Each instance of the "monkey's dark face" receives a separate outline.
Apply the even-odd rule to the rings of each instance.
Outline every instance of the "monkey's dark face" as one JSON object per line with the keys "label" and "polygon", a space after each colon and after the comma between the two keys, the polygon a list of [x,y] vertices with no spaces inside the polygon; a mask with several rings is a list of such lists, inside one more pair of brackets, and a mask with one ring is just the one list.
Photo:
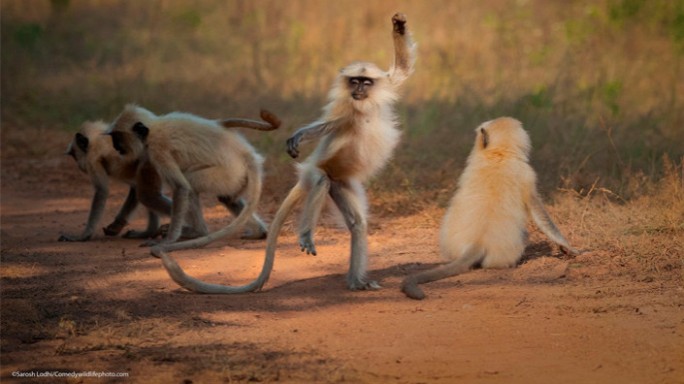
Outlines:
{"label": "monkey's dark face", "polygon": [[370,78],[366,77],[359,76],[357,77],[350,77],[348,80],[348,85],[353,99],[359,101],[364,100],[369,97],[369,93],[372,88],[374,84],[374,80]]}
{"label": "monkey's dark face", "polygon": [[87,160],[86,157],[88,152],[89,146],[89,139],[84,135],[79,132],[75,134],[74,138],[67,148],[66,154],[72,157],[76,162],[78,166],[81,171],[86,172],[86,164]]}
{"label": "monkey's dark face", "polygon": [[118,153],[122,155],[126,155],[128,152],[127,145],[124,143],[126,142],[125,135],[127,135],[123,132],[118,131],[114,131],[110,133],[112,139],[112,143],[114,148]]}
{"label": "monkey's dark face", "polygon": [[130,129],[130,131],[115,129],[109,133],[112,139],[112,145],[117,152],[123,156],[131,153],[135,154],[139,152],[143,149],[149,130],[142,122],[136,122]]}

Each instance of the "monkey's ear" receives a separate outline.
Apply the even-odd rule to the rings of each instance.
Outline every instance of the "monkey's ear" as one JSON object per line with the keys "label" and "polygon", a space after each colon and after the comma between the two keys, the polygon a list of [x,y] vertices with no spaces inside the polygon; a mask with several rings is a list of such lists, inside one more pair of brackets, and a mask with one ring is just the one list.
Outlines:
{"label": "monkey's ear", "polygon": [[76,133],[75,136],[75,142],[77,146],[81,151],[86,152],[87,152],[89,141],[87,137],[80,133]]}
{"label": "monkey's ear", "polygon": [[145,140],[149,133],[149,128],[144,125],[144,124],[140,122],[136,122],[132,129],[135,134],[139,137],[141,141],[145,141]]}
{"label": "monkey's ear", "polygon": [[480,131],[482,139],[482,143],[483,149],[486,149],[488,145],[489,141],[488,134],[486,130],[484,128],[480,128]]}

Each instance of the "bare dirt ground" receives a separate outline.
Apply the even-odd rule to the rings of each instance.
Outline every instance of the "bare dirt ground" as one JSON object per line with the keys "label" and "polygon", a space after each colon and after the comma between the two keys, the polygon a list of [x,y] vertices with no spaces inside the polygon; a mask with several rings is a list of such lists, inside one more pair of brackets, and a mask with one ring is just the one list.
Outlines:
{"label": "bare dirt ground", "polygon": [[[397,289],[404,275],[438,263],[437,232],[443,210],[434,209],[410,216],[372,216],[370,232],[370,277],[379,280],[385,289],[368,292],[347,292],[344,282],[348,255],[348,233],[331,224],[317,233],[319,256],[300,253],[290,222],[281,235],[275,268],[264,292],[230,296],[196,295],[179,288],[169,278],[159,262],[135,241],[98,235],[88,243],[57,243],[60,232],[80,232],[88,212],[91,191],[86,177],[80,174],[70,158],[28,153],[21,138],[4,135],[2,170],[2,288],[2,382],[117,382],[164,383],[257,382],[315,383],[684,383],[684,295],[680,268],[653,274],[639,268],[639,264],[622,263],[605,250],[587,250],[575,259],[563,258],[534,231],[523,265],[511,270],[481,270],[424,286],[428,297],[422,301],[409,300]],[[187,272],[215,283],[242,284],[257,276],[263,256],[265,241],[222,240],[203,249],[173,253]],[[56,372],[127,372],[128,378],[16,378],[17,374]],[[223,210],[207,199],[205,214],[212,229],[226,222]],[[105,220],[110,221],[126,193],[122,186],[113,189]],[[68,134],[40,135],[48,146],[60,148],[70,140]],[[266,195],[262,210],[264,218],[272,218],[278,199]],[[142,215],[130,226],[143,227]],[[570,241],[582,248],[582,239],[571,237]]]}

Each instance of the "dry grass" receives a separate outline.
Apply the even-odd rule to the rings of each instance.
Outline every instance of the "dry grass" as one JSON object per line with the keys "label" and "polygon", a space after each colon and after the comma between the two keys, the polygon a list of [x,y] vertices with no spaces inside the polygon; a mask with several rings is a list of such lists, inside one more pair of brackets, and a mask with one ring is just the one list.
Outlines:
{"label": "dry grass", "polygon": [[[673,241],[682,237],[682,163],[684,159],[684,86],[682,68],[684,49],[684,0],[618,0],[559,2],[532,0],[515,2],[492,0],[469,4],[444,0],[421,1],[353,0],[342,2],[294,1],[136,1],[2,0],[2,96],[3,158],[24,155],[31,157],[57,156],[64,148],[40,137],[54,137],[53,131],[73,131],[84,119],[112,119],[126,102],[134,101],[161,113],[179,109],[211,117],[235,115],[254,116],[261,106],[281,114],[285,127],[271,134],[245,133],[268,156],[265,204],[277,204],[292,181],[291,162],[282,149],[284,139],[297,127],[317,116],[335,71],[350,60],[363,59],[389,65],[392,55],[388,18],[398,9],[406,13],[419,45],[419,65],[398,108],[405,135],[393,163],[370,186],[373,211],[383,214],[407,214],[446,205],[473,140],[471,131],[482,121],[505,114],[522,119],[534,142],[533,164],[540,174],[540,186],[546,196],[556,196],[556,217],[568,219],[571,236],[591,248],[610,248],[618,255],[637,254],[655,270],[667,267],[658,261],[666,253],[682,254]],[[16,141],[12,131],[38,128],[32,141]]]}

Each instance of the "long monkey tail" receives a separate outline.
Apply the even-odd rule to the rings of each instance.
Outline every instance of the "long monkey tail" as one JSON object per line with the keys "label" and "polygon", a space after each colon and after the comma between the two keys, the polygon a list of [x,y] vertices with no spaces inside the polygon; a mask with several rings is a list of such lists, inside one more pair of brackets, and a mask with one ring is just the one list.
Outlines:
{"label": "long monkey tail", "polygon": [[238,216],[228,225],[221,229],[204,236],[195,239],[167,244],[162,244],[152,247],[151,253],[157,257],[162,250],[168,252],[177,250],[202,247],[218,239],[232,235],[243,228],[256,211],[256,207],[260,199],[262,187],[262,175],[261,166],[258,160],[249,156],[246,162],[248,169],[246,191],[247,201],[244,207]]}
{"label": "long monkey tail", "polygon": [[263,109],[259,112],[261,117],[266,123],[257,120],[237,118],[233,118],[218,120],[218,123],[225,128],[232,128],[241,127],[254,129],[262,131],[270,131],[279,128],[281,124],[281,120],[274,114],[267,110]]}
{"label": "long monkey tail", "polygon": [[[268,280],[274,264],[275,252],[277,245],[277,239],[285,219],[290,213],[296,204],[301,200],[304,195],[301,183],[297,183],[289,193],[278,210],[268,230],[267,245],[264,262],[260,274],[254,281],[242,286],[229,286],[217,284],[207,283],[191,276],[187,275],[177,263],[167,254],[162,250],[157,250],[153,249],[153,253],[161,257],[164,266],[170,276],[177,284],[191,291],[199,293],[228,294],[242,293],[260,290]],[[246,206],[243,213],[247,208]]]}
{"label": "long monkey tail", "polygon": [[406,277],[401,284],[401,289],[407,297],[418,300],[422,300],[425,296],[424,291],[417,285],[442,279],[460,274],[466,272],[474,265],[480,262],[484,256],[484,250],[477,248],[471,247],[464,252],[462,256],[455,260],[431,269]]}

